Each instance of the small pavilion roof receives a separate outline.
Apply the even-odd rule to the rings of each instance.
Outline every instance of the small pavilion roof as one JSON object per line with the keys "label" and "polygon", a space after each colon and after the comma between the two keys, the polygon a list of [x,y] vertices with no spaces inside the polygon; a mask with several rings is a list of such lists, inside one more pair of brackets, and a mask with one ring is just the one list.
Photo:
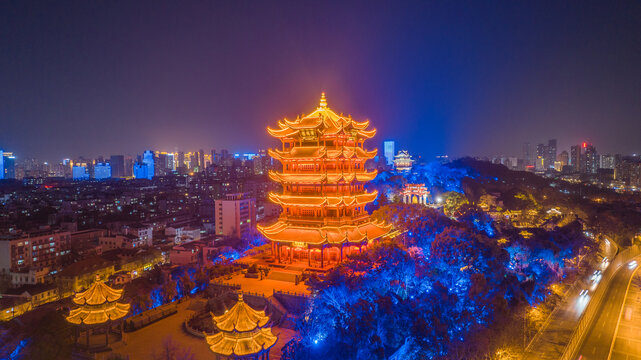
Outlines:
{"label": "small pavilion roof", "polygon": [[96,306],[82,306],[76,309],[71,310],[69,316],[65,319],[69,322],[75,324],[84,324],[88,325],[105,323],[110,320],[117,320],[127,315],[130,309],[130,304],[114,302],[115,303],[108,303]]}
{"label": "small pavilion roof", "polygon": [[256,311],[243,301],[242,294],[238,294],[238,302],[229,310],[220,316],[214,316],[212,317],[216,327],[222,331],[228,331],[247,332],[265,326],[269,320],[264,311]]}
{"label": "small pavilion roof", "polygon": [[80,306],[70,311],[70,315],[65,319],[72,324],[99,324],[111,320],[116,320],[124,317],[129,312],[130,304],[121,303],[117,302],[122,296],[123,289],[117,290],[112,288],[107,285],[97,277],[93,284],[86,291],[77,293],[72,300],[76,304]]}
{"label": "small pavilion roof", "polygon": [[278,337],[273,334],[270,327],[265,327],[269,322],[269,317],[265,315],[265,311],[259,311],[252,308],[244,302],[242,293],[238,293],[238,302],[229,310],[220,316],[212,316],[213,321],[220,332],[205,338],[212,352],[222,355],[240,357],[254,355],[270,349],[276,342]]}
{"label": "small pavilion roof", "polygon": [[272,333],[271,328],[263,328],[252,331],[239,333],[237,332],[219,332],[205,338],[212,352],[226,356],[246,356],[258,353],[270,349],[276,342],[278,337]]}
{"label": "small pavilion roof", "polygon": [[103,281],[98,278],[96,280],[86,291],[77,293],[74,295],[73,302],[79,305],[100,305],[108,302],[112,302],[116,301],[122,297],[123,289],[114,289],[110,287]]}

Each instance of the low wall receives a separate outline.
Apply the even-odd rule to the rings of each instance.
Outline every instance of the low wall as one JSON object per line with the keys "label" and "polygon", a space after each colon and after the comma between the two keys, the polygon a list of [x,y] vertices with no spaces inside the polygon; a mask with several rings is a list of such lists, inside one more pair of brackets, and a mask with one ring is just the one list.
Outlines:
{"label": "low wall", "polygon": [[152,323],[171,315],[177,313],[177,304],[173,303],[166,304],[153,309],[148,310],[140,314],[132,316],[124,321],[124,330],[127,332],[135,331]]}

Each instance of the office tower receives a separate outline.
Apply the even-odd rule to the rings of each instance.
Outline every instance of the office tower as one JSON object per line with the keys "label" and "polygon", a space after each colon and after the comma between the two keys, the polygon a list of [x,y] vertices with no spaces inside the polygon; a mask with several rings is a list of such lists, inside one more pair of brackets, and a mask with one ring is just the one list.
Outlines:
{"label": "office tower", "polygon": [[523,145],[523,159],[525,166],[529,166],[533,164],[532,157],[530,144],[529,142],[525,142]]}
{"label": "office tower", "polygon": [[205,163],[205,155],[203,150],[201,148],[198,153],[199,155],[199,170],[200,172],[204,171],[206,166]]}
{"label": "office tower", "polygon": [[175,164],[176,169],[180,168],[185,167],[185,153],[181,151],[182,152],[178,152],[177,161],[176,166]]}
{"label": "office tower", "polygon": [[110,158],[109,164],[111,167],[111,173],[113,178],[124,178],[125,176],[125,159],[123,155],[111,155]]}
{"label": "office tower", "polygon": [[581,168],[581,149],[580,145],[573,145],[572,147],[571,145],[570,156],[570,164],[575,172],[580,172]]}
{"label": "office tower", "polygon": [[72,166],[72,179],[75,180],[85,180],[89,179],[89,172],[87,167],[86,164],[81,164],[77,165]]}
{"label": "office tower", "polygon": [[126,157],[125,155],[125,169],[124,171],[125,177],[131,177],[133,176],[133,172],[134,160],[131,155],[127,155]]}
{"label": "office tower", "polygon": [[159,153],[157,153],[157,155],[155,163],[155,171],[157,175],[163,176],[167,174],[168,174],[168,158],[167,153],[163,152]]}
{"label": "office tower", "polygon": [[546,148],[545,163],[545,165],[546,169],[553,168],[557,157],[557,140],[555,139],[550,139]]}
{"label": "office tower", "polygon": [[112,168],[110,164],[108,163],[98,163],[95,165],[94,172],[94,178],[98,180],[100,180],[107,179],[112,177]]}
{"label": "office tower", "polygon": [[386,165],[391,166],[394,164],[395,150],[395,141],[391,140],[385,140],[383,144],[384,150],[384,154]]}
{"label": "office tower", "polygon": [[169,170],[174,171],[176,170],[176,158],[175,153],[169,153],[167,154],[168,168]]}
{"label": "office tower", "polygon": [[154,152],[150,150],[146,150],[143,154],[143,158],[142,162],[147,166],[147,177],[148,179],[152,179],[155,174],[154,153]]}
{"label": "office tower", "polygon": [[4,152],[1,148],[0,151],[0,179],[4,179]]}
{"label": "office tower", "polygon": [[599,159],[597,154],[596,149],[592,144],[584,142],[583,144],[583,155],[581,158],[581,172],[587,174],[592,174],[596,173],[598,166]]}
{"label": "office tower", "polygon": [[605,154],[600,156],[600,168],[609,169],[615,169],[616,165],[616,156],[611,154]]}
{"label": "office tower", "polygon": [[215,219],[216,235],[231,236],[239,238],[246,238],[250,236],[255,232],[256,226],[256,210],[255,199],[247,197],[246,194],[227,194],[225,199],[215,200]]}

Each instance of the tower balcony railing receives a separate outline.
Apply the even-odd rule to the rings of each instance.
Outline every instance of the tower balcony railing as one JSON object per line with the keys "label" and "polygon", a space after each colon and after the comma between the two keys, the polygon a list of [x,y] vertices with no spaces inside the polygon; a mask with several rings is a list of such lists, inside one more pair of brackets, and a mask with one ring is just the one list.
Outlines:
{"label": "tower balcony railing", "polygon": [[369,217],[366,213],[365,215],[349,216],[334,217],[310,216],[296,216],[292,215],[288,216],[281,215],[280,219],[286,221],[300,225],[307,225],[311,226],[318,225],[324,225],[335,226],[355,224],[359,224],[363,222],[367,222]]}

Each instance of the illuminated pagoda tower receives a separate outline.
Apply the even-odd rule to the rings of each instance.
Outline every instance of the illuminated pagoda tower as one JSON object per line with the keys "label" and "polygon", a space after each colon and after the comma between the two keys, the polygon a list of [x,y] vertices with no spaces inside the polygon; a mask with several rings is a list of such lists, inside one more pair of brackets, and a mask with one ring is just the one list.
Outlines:
{"label": "illuminated pagoda tower", "polygon": [[86,333],[86,346],[90,347],[89,337],[92,330],[99,327],[103,327],[105,332],[105,346],[109,345],[109,333],[114,322],[120,322],[122,332],[122,320],[128,313],[131,305],[118,302],[122,297],[123,289],[117,290],[110,287],[100,280],[99,275],[95,281],[86,291],[82,292],[76,293],[72,300],[79,307],[70,311],[70,313],[66,318],[67,322],[77,325],[75,337],[77,343],[79,332],[84,329]]}
{"label": "illuminated pagoda tower", "polygon": [[206,339],[211,351],[216,354],[216,359],[258,359],[269,360],[269,349],[276,343],[278,337],[272,333],[269,318],[264,311],[256,311],[243,301],[242,293],[238,293],[238,302],[229,310],[220,316],[212,316],[213,321],[219,332],[213,335],[207,336]]}
{"label": "illuminated pagoda tower", "polygon": [[270,179],[282,184],[283,192],[268,194],[271,201],[282,206],[283,211],[277,223],[264,227],[258,226],[258,230],[272,241],[272,252],[279,262],[305,261],[309,267],[324,267],[329,264],[341,262],[343,257],[355,251],[359,251],[370,242],[394,234],[391,225],[374,222],[365,209],[366,205],[376,199],[378,192],[367,192],[363,186],[377,175],[376,171],[368,172],[365,168],[366,161],[375,157],[377,150],[368,151],[364,149],[364,142],[375,135],[376,129],[368,130],[369,121],[358,122],[347,116],[340,115],[330,109],[323,92],[318,108],[309,115],[300,116],[294,121],[284,120],[278,122],[279,129],[267,129],[269,134],[279,139],[283,146],[279,149],[270,149],[268,154],[282,163],[282,172],[269,172]]}

